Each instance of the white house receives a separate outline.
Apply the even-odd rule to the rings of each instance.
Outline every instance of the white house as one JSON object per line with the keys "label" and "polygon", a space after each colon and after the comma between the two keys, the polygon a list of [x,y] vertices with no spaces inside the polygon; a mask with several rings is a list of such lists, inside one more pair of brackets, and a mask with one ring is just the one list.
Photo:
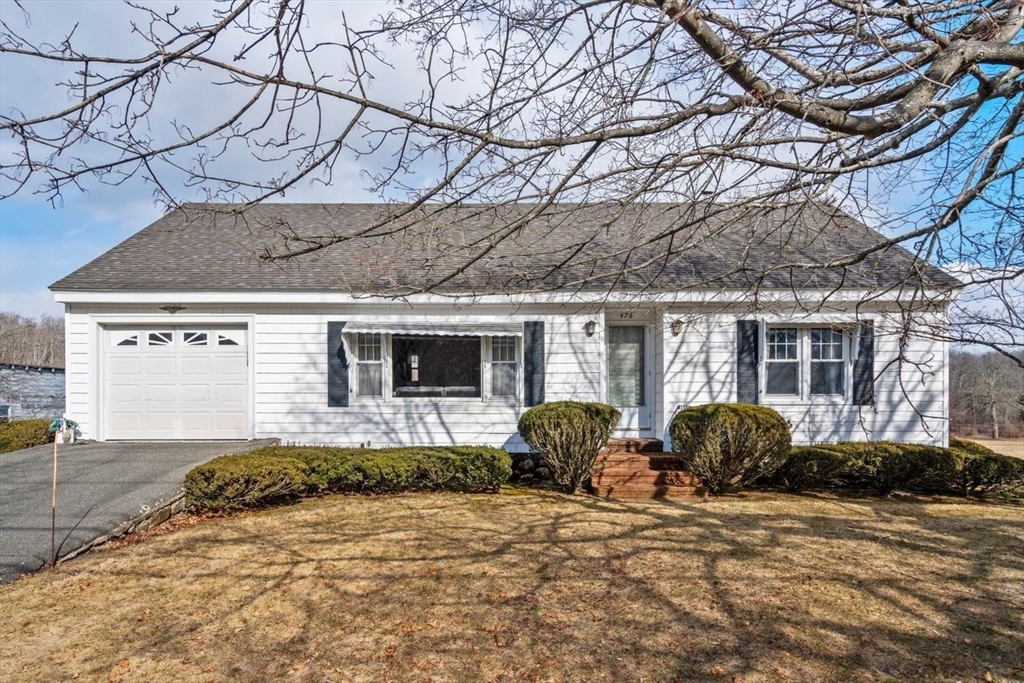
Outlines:
{"label": "white house", "polygon": [[[66,310],[66,413],[80,424],[84,437],[99,440],[240,439],[275,437],[291,442],[349,444],[491,444],[521,449],[515,426],[525,408],[549,400],[603,401],[623,410],[620,434],[664,438],[674,411],[692,404],[740,401],[773,406],[791,421],[796,442],[881,439],[946,444],[948,344],[936,339],[957,282],[896,246],[861,259],[862,250],[883,238],[838,210],[816,204],[790,210],[723,212],[713,205],[555,206],[536,216],[536,206],[516,205],[418,209],[415,226],[394,237],[406,205],[264,204],[241,211],[231,205],[191,205],[167,215],[51,287]],[[261,259],[261,255],[291,253],[287,260]],[[822,270],[806,265],[850,263]]]}

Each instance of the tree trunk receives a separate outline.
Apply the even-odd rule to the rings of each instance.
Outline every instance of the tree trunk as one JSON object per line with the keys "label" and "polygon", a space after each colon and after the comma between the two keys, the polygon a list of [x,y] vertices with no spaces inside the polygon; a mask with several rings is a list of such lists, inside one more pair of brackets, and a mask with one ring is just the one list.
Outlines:
{"label": "tree trunk", "polygon": [[997,440],[999,439],[999,433],[998,406],[994,401],[991,406],[991,413],[993,424],[993,438]]}

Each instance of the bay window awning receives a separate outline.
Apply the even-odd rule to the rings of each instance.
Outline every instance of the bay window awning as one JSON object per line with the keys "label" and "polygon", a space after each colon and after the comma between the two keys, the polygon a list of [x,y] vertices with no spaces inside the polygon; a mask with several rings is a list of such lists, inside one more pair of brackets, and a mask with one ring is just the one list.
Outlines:
{"label": "bay window awning", "polygon": [[522,323],[451,323],[442,321],[434,322],[360,322],[348,321],[343,330],[347,334],[362,333],[380,333],[396,335],[459,336],[514,336],[521,337],[523,333]]}

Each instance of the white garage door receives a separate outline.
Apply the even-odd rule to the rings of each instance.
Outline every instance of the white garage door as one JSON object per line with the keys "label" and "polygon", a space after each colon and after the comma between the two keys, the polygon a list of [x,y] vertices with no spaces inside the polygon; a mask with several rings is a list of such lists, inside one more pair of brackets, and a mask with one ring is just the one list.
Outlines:
{"label": "white garage door", "polygon": [[248,372],[245,328],[209,328],[198,325],[141,329],[110,328],[105,331],[105,362],[104,421],[106,438],[126,440],[204,439],[248,439]]}

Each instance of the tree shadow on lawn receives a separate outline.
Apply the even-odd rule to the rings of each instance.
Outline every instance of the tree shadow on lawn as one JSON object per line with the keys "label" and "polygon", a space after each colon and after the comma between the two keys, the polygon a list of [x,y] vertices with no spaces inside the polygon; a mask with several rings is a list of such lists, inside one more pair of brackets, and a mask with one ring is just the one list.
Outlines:
{"label": "tree shadow on lawn", "polygon": [[[124,613],[106,618],[107,647],[93,645],[84,669],[103,676],[125,658],[139,672],[209,672],[220,678],[322,680],[645,680],[926,680],[1024,677],[1024,556],[1024,511],[977,505],[921,505],[873,499],[829,500],[780,495],[699,502],[628,503],[545,493],[515,496],[420,495],[334,498],[209,523],[143,544],[138,558],[98,558]],[[85,564],[71,572],[96,576]],[[137,616],[141,594],[148,613]]]}

